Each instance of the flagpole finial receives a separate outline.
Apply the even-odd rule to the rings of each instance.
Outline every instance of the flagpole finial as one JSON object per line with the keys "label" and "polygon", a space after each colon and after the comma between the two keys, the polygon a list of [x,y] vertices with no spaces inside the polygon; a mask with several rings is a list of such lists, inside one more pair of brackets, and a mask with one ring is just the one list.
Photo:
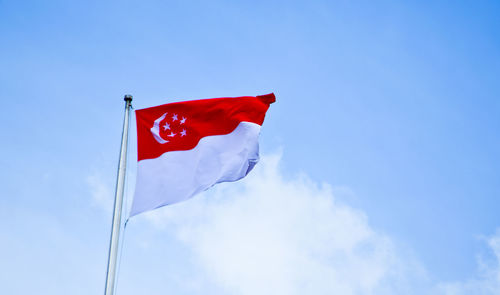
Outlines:
{"label": "flagpole finial", "polygon": [[124,101],[130,101],[131,102],[133,98],[133,96],[128,94],[127,93],[124,97]]}

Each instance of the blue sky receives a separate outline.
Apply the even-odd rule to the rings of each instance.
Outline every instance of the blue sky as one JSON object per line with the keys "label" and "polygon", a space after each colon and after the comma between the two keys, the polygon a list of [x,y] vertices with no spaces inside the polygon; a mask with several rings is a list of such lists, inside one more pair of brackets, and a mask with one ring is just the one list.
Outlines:
{"label": "blue sky", "polygon": [[[2,293],[64,294],[78,287],[81,293],[101,292],[104,282],[112,199],[122,124],[124,93],[134,94],[134,107],[141,108],[178,100],[276,93],[277,101],[269,111],[261,137],[261,153],[279,162],[279,168],[270,168],[284,187],[299,187],[303,194],[291,189],[290,196],[314,200],[317,193],[344,207],[378,240],[390,239],[390,252],[409,270],[424,269],[425,275],[407,275],[410,290],[453,282],[466,294],[473,281],[485,281],[480,261],[496,272],[495,244],[499,223],[500,125],[500,4],[495,1],[209,1],[0,1],[0,96],[3,106],[0,124],[2,196],[0,200],[0,252]],[[233,279],[224,268],[214,276],[205,270],[221,266],[212,259],[219,257],[207,240],[193,239],[200,228],[209,233],[225,222],[205,212],[229,213],[223,209],[239,199],[238,193],[225,197],[232,188],[225,185],[182,205],[165,208],[152,215],[134,217],[127,230],[121,270],[125,279],[119,282],[125,295],[148,286],[150,294],[163,294],[175,287],[178,294],[207,294],[200,289],[219,294],[246,294],[256,290],[233,287],[247,284]],[[134,189],[135,138],[132,134],[128,197]],[[354,282],[352,294],[387,294],[377,282],[372,289],[359,289]],[[248,181],[233,185],[251,198],[267,193],[265,187],[251,195]],[[331,209],[322,220],[326,223],[345,225]],[[319,233],[318,243],[335,244],[326,238],[340,233],[333,230]],[[314,214],[305,215],[291,215],[315,228]],[[292,209],[282,197],[272,195],[270,203]],[[318,283],[317,295],[336,288]],[[285,279],[277,289],[288,295],[290,290]],[[382,269],[388,264],[364,252]],[[296,247],[298,253],[310,250],[308,243]],[[334,270],[334,259],[326,263],[323,267]],[[228,223],[239,224],[244,219],[229,219]],[[345,289],[335,289],[340,294],[351,294]],[[33,284],[26,284],[26,277],[34,278]],[[370,239],[372,247],[383,245]],[[214,227],[201,227],[201,220]],[[253,277],[243,271],[238,277]],[[244,254],[235,252],[234,260]]]}

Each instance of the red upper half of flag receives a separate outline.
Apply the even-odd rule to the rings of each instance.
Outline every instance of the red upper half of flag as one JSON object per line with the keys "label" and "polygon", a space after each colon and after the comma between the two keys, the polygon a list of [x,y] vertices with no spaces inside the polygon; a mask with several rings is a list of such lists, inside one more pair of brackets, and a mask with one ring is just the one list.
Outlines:
{"label": "red upper half of flag", "polygon": [[250,122],[262,125],[267,110],[270,104],[275,102],[275,95],[271,93],[266,95],[251,97],[251,96],[228,98],[205,99],[172,103],[143,109],[136,110],[138,153],[138,161],[156,158],[167,152],[193,149],[203,137],[215,135],[223,135],[231,133],[241,122]]}

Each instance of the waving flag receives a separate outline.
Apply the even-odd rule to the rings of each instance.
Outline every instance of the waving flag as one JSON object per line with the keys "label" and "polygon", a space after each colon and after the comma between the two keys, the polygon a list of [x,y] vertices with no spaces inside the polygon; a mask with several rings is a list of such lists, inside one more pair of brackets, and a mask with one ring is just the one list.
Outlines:
{"label": "waving flag", "polygon": [[258,136],[267,110],[275,100],[274,93],[254,97],[218,98],[172,103],[136,111],[138,151],[138,160],[136,188],[130,216],[185,200],[217,183],[235,181],[245,177],[259,160]]}

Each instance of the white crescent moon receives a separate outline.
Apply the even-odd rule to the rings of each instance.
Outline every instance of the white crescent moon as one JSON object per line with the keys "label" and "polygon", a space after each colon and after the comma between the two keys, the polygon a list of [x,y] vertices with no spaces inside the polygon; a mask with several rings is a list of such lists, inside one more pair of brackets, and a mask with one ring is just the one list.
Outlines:
{"label": "white crescent moon", "polygon": [[167,113],[166,113],[154,121],[154,125],[153,126],[150,130],[154,138],[161,144],[167,143],[168,141],[169,140],[164,140],[160,135],[160,122],[166,117]]}

